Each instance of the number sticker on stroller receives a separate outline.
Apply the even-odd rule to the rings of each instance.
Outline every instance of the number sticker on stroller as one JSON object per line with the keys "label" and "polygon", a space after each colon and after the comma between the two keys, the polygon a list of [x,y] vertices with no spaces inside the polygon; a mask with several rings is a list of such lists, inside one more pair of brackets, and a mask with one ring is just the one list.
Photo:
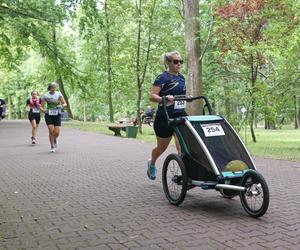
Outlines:
{"label": "number sticker on stroller", "polygon": [[216,124],[202,124],[201,126],[203,130],[206,137],[218,136],[222,136],[225,135],[224,131],[222,127],[219,123],[214,123]]}

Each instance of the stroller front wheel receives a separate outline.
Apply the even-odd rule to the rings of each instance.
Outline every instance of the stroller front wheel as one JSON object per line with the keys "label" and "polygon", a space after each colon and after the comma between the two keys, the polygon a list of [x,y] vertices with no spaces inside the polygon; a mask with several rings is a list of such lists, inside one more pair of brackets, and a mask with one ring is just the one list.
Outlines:
{"label": "stroller front wheel", "polygon": [[257,218],[263,216],[267,210],[269,205],[269,192],[267,184],[263,176],[259,173],[253,170],[251,170],[246,172],[242,179],[241,186],[246,187],[246,191],[240,192],[240,199],[243,207],[246,212],[251,216]]}
{"label": "stroller front wheel", "polygon": [[185,197],[187,190],[187,178],[186,169],[184,164],[181,158],[176,154],[170,154],[166,159],[163,166],[162,173],[162,181],[164,192],[169,202],[174,205],[180,205],[183,201]]}

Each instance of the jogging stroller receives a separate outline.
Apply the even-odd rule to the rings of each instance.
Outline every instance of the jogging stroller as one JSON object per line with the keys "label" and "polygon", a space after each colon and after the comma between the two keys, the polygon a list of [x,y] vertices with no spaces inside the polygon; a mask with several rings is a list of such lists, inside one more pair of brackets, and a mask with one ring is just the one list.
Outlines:
{"label": "jogging stroller", "polygon": [[[163,188],[166,196],[170,203],[174,205],[178,205],[182,203],[188,190],[195,187],[200,187],[205,190],[214,189],[219,192],[226,198],[232,198],[239,195],[244,210],[251,216],[256,218],[264,215],[268,208],[269,202],[269,192],[267,184],[263,176],[257,172],[255,165],[247,149],[231,125],[222,116],[212,115],[212,110],[208,99],[204,96],[196,97],[175,97],[174,102],[191,102],[198,99],[204,99],[203,115],[197,116],[188,116],[171,119],[169,118],[166,105],[167,100],[164,96],[162,102],[164,113],[168,122],[174,129],[181,146],[181,157],[177,154],[172,154],[168,155],[163,164],[162,177]],[[209,115],[204,115],[207,108]]]}

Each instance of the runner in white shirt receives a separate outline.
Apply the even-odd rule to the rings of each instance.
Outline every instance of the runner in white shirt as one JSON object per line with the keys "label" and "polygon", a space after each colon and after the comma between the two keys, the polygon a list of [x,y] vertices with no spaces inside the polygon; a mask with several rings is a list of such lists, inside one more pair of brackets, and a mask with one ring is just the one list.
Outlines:
{"label": "runner in white shirt", "polygon": [[[48,127],[49,133],[49,140],[51,148],[50,147],[50,152],[54,153],[57,148],[57,139],[59,135],[60,131],[61,121],[61,109],[67,106],[67,105],[63,96],[60,91],[56,91],[57,85],[55,82],[52,83],[48,85],[48,90],[49,92],[44,95],[42,99],[41,108],[42,112],[46,113],[45,114],[45,120]],[[45,104],[47,104],[47,108],[45,108]]]}

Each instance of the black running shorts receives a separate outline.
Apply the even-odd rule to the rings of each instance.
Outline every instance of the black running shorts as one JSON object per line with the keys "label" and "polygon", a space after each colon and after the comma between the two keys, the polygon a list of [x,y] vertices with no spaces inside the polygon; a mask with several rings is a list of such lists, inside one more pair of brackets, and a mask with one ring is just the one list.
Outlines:
{"label": "black running shorts", "polygon": [[57,115],[49,116],[51,115],[45,114],[45,120],[47,125],[61,126],[61,114]]}
{"label": "black running shorts", "polygon": [[34,119],[35,120],[37,125],[38,124],[40,123],[40,113],[34,113],[30,111],[28,114],[28,118],[31,123]]}
{"label": "black running shorts", "polygon": [[[164,138],[168,138],[174,135],[174,128],[168,125],[167,118],[166,120],[165,116],[156,116],[154,123],[154,130],[157,137]],[[174,118],[183,116],[187,116],[187,114],[185,112],[177,114],[171,115],[170,114],[170,118]]]}

